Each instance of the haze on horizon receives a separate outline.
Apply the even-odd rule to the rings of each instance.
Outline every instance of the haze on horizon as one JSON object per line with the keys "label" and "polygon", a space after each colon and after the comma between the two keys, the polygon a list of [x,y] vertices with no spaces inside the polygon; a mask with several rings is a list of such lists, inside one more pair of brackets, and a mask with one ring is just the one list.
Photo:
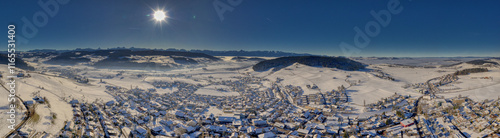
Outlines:
{"label": "haze on horizon", "polygon": [[[352,56],[432,57],[471,56],[500,56],[500,10],[497,6],[500,1],[480,1],[463,0],[457,1],[447,0],[443,1],[421,0],[349,1],[307,1],[291,0],[257,1],[243,0],[239,3],[229,3],[224,0],[197,1],[193,0],[177,1],[164,1],[154,0],[138,1],[134,0],[86,1],[71,0],[66,4],[60,4],[56,13],[47,17],[47,23],[37,28],[37,32],[28,39],[29,43],[18,41],[18,50],[47,49],[105,48],[119,47],[196,49],[207,50],[268,50],[336,56],[345,56],[338,44],[343,42],[355,46],[353,40],[357,34],[353,28],[358,27],[365,31],[365,25],[372,21],[377,21],[371,12],[380,13],[384,10],[388,10],[388,3],[399,4],[400,12],[391,15],[390,21],[385,26],[381,25],[379,33],[370,38],[370,43],[363,47],[358,47],[359,53],[350,55]],[[41,11],[46,14],[37,1],[20,0],[22,1],[5,1],[0,9],[4,14],[0,15],[4,26],[15,23],[19,37],[27,37],[22,30],[26,22],[23,17],[32,23],[34,14]],[[164,9],[168,17],[161,24],[150,16],[158,9]],[[222,14],[218,14],[216,9],[221,8],[227,10]],[[5,33],[8,27],[2,27]]]}

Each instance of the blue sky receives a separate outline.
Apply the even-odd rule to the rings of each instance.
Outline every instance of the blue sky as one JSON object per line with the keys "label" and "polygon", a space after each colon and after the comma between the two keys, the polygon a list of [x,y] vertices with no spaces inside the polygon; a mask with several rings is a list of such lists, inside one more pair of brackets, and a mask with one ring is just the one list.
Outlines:
{"label": "blue sky", "polygon": [[[170,48],[222,50],[269,50],[337,56],[347,55],[338,45],[342,42],[349,44],[356,48],[359,52],[349,56],[496,56],[500,56],[500,1],[444,0],[437,1],[425,0],[339,1],[320,0],[316,1],[296,0],[240,0],[243,2],[232,5],[225,0],[71,0],[67,3],[58,3],[58,12],[51,16],[34,0],[4,1],[1,7],[2,30],[6,33],[8,24],[15,24],[18,38],[17,49],[23,50],[40,49],[110,48],[117,47]],[[357,47],[354,43],[356,33],[353,28],[358,27],[365,31],[365,25],[376,20],[369,11],[379,12],[387,9],[390,2],[399,2],[401,10],[398,14],[391,14],[391,19],[385,27],[380,26],[378,34],[370,38],[369,44],[364,47]],[[47,22],[40,25],[36,34],[29,36],[22,31],[26,23],[22,21],[23,16],[31,23],[36,14],[47,14]],[[160,23],[153,20],[151,15],[155,9],[164,9],[169,17],[166,22]],[[221,19],[214,7],[216,1],[230,7],[233,11],[226,11]],[[56,0],[39,0],[43,2],[59,2]],[[37,16],[39,21],[43,21],[43,16]],[[21,42],[20,37],[30,38]]]}

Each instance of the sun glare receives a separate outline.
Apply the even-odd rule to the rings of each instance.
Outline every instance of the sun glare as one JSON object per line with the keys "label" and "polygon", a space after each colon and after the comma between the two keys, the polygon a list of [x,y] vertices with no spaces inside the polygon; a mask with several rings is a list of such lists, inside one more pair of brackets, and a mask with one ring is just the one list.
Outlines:
{"label": "sun glare", "polygon": [[154,15],[153,15],[155,20],[157,21],[161,21],[165,20],[166,16],[167,17],[164,11],[158,10],[159,11],[155,11]]}

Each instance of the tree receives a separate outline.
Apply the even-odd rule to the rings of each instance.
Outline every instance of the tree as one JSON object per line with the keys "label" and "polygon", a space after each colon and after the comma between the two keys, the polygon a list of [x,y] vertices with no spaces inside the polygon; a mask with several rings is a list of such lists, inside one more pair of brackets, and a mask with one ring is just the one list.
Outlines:
{"label": "tree", "polygon": [[404,118],[404,116],[402,112],[400,111],[396,111],[396,115],[401,118]]}
{"label": "tree", "polygon": [[346,132],[344,132],[344,136],[342,137],[346,138],[349,138],[349,134]]}
{"label": "tree", "polygon": [[390,118],[386,120],[385,124],[388,125],[393,123],[392,119]]}

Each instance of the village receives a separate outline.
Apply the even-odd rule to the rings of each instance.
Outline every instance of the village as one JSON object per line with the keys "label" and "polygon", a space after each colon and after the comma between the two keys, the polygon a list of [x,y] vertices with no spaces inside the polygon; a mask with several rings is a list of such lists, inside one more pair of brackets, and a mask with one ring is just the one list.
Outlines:
{"label": "village", "polygon": [[[218,88],[217,91],[237,91],[240,95],[233,96],[219,96],[196,94],[196,90],[206,87],[200,84],[196,85],[178,81],[171,82],[163,81],[152,82],[154,89],[127,88],[106,84],[106,92],[115,98],[110,101],[100,101],[84,102],[77,99],[67,101],[73,108],[73,119],[66,121],[59,134],[45,134],[46,137],[191,137],[342,137],[350,136],[359,137],[394,137],[405,136],[420,137],[424,136],[437,137],[461,137],[470,135],[487,136],[500,129],[500,124],[497,116],[500,111],[498,107],[499,100],[490,100],[475,102],[465,97],[446,98],[429,95],[418,97],[397,94],[383,99],[377,102],[364,105],[366,112],[384,111],[382,114],[375,114],[365,117],[349,117],[348,115],[353,108],[349,106],[349,94],[345,92],[345,87],[341,86],[337,89],[323,93],[304,95],[301,87],[289,85],[282,87],[279,83],[279,79],[273,83],[272,87],[264,90],[254,85],[262,85],[263,78],[247,76],[248,77],[235,77],[236,81],[218,81],[212,80],[210,85],[223,85],[230,89]],[[25,101],[26,105],[44,104],[44,98],[34,96],[33,100]],[[163,89],[176,87],[176,92],[170,93],[158,94],[155,89]],[[28,136],[33,135],[29,128],[20,128],[19,133]],[[173,77],[189,77],[181,75]]]}

